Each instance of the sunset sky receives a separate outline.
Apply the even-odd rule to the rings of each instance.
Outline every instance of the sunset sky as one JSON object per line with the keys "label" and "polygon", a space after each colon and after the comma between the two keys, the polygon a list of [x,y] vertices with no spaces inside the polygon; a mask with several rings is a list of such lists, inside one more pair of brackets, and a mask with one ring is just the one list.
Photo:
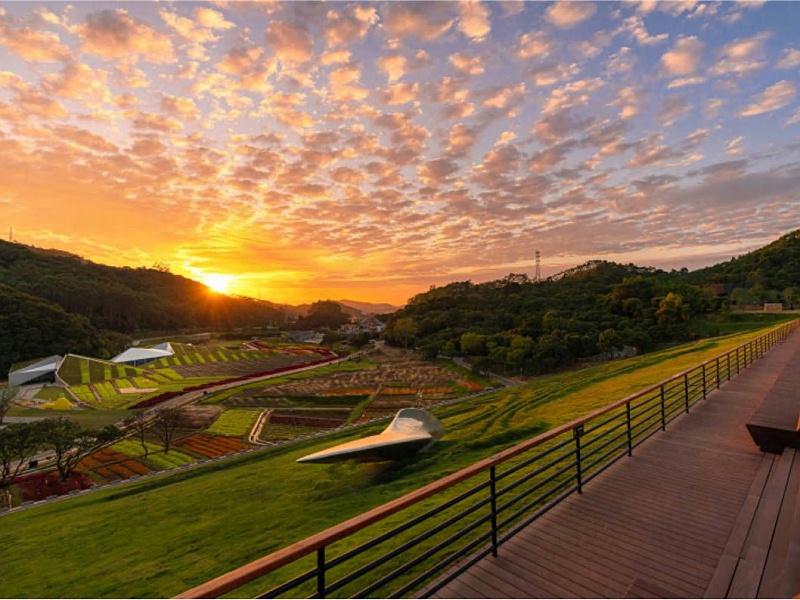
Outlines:
{"label": "sunset sky", "polygon": [[541,251],[544,276],[595,258],[668,268],[697,267],[729,259],[800,227],[800,2],[295,2],[0,2],[0,233],[22,243],[70,251],[97,262],[137,267],[165,263],[175,273],[228,286],[229,292],[294,304],[327,298],[402,303],[415,294],[452,281],[484,281],[515,273],[534,274],[534,251]]}

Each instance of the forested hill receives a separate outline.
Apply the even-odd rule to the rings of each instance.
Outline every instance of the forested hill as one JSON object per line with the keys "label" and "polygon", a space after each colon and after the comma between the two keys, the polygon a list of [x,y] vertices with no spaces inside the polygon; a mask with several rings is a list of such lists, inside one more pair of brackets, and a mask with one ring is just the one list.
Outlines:
{"label": "forested hill", "polygon": [[124,337],[144,331],[231,327],[277,323],[283,317],[274,305],[249,298],[231,297],[213,294],[201,283],[162,270],[146,268],[118,268],[97,264],[64,252],[43,250],[19,244],[0,241],[0,287],[0,354],[0,373],[5,373],[11,363],[56,353],[83,352],[98,356],[115,353],[129,341]]}
{"label": "forested hill", "polygon": [[729,285],[730,287],[761,291],[782,293],[795,288],[795,296],[800,285],[800,229],[782,237],[764,247],[722,263],[690,273],[686,280],[696,283],[720,283]]}
{"label": "forested hill", "polygon": [[[510,275],[503,279],[486,283],[458,282],[415,296],[407,306],[390,317],[385,334],[390,343],[418,348],[431,357],[439,354],[465,356],[478,367],[502,371],[532,373],[553,370],[573,363],[582,358],[613,354],[627,346],[646,351],[658,342],[683,340],[693,337],[692,317],[720,309],[729,304],[756,304],[782,300],[787,309],[800,305],[800,232],[794,232],[762,249],[725,263],[693,273],[682,271],[665,272],[660,270],[600,261],[592,261],[540,282],[533,282],[524,275]],[[705,285],[711,283],[728,283],[726,287]]]}

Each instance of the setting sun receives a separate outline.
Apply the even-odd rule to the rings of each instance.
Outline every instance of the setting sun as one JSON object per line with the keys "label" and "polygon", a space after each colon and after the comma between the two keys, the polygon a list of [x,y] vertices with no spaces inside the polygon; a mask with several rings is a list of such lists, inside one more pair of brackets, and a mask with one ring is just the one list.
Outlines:
{"label": "setting sun", "polygon": [[222,294],[227,294],[229,291],[231,282],[233,281],[234,277],[230,275],[216,274],[203,274],[199,279],[201,282],[213,291]]}

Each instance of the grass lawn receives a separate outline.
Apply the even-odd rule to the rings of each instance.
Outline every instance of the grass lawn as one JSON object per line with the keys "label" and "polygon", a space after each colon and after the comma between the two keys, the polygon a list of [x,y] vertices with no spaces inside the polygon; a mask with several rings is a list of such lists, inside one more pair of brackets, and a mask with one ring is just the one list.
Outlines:
{"label": "grass lawn", "polygon": [[[432,411],[443,421],[447,434],[430,452],[400,464],[366,465],[351,463],[328,465],[296,465],[298,457],[383,429],[383,423],[241,457],[187,473],[133,483],[5,516],[1,520],[0,548],[8,576],[0,582],[0,597],[168,597],[422,486],[554,426],[559,425],[717,355],[755,336],[741,333],[580,370],[537,378],[524,386],[501,391]],[[265,589],[263,583],[243,587],[237,594],[254,594]]]}

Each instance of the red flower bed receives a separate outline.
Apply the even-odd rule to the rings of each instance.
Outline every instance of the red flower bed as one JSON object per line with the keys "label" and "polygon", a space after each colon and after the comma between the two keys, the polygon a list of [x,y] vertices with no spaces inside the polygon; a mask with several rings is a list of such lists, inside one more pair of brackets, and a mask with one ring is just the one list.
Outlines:
{"label": "red flower bed", "polygon": [[79,467],[86,470],[91,470],[95,473],[106,479],[125,479],[139,475],[144,475],[150,472],[151,469],[138,461],[133,460],[127,455],[113,450],[109,448],[104,448],[99,451],[84,459],[80,462]]}
{"label": "red flower bed", "polygon": [[125,479],[146,474],[151,471],[150,469],[134,460],[127,460],[120,463],[111,464],[103,468],[103,470],[108,472],[113,477]]}
{"label": "red flower bed", "polygon": [[290,415],[271,414],[268,422],[274,424],[293,425],[312,428],[335,428],[340,426],[345,420],[341,419],[318,417],[310,417]]}
{"label": "red flower bed", "polygon": [[23,502],[28,501],[38,501],[54,495],[64,495],[74,490],[88,489],[94,485],[91,479],[87,475],[75,470],[65,482],[60,481],[58,472],[39,473],[17,478],[15,482],[21,493]]}
{"label": "red flower bed", "polygon": [[239,438],[223,436],[217,436],[201,433],[192,435],[179,441],[174,444],[176,446],[202,456],[209,457],[216,457],[240,451],[251,447]]}

